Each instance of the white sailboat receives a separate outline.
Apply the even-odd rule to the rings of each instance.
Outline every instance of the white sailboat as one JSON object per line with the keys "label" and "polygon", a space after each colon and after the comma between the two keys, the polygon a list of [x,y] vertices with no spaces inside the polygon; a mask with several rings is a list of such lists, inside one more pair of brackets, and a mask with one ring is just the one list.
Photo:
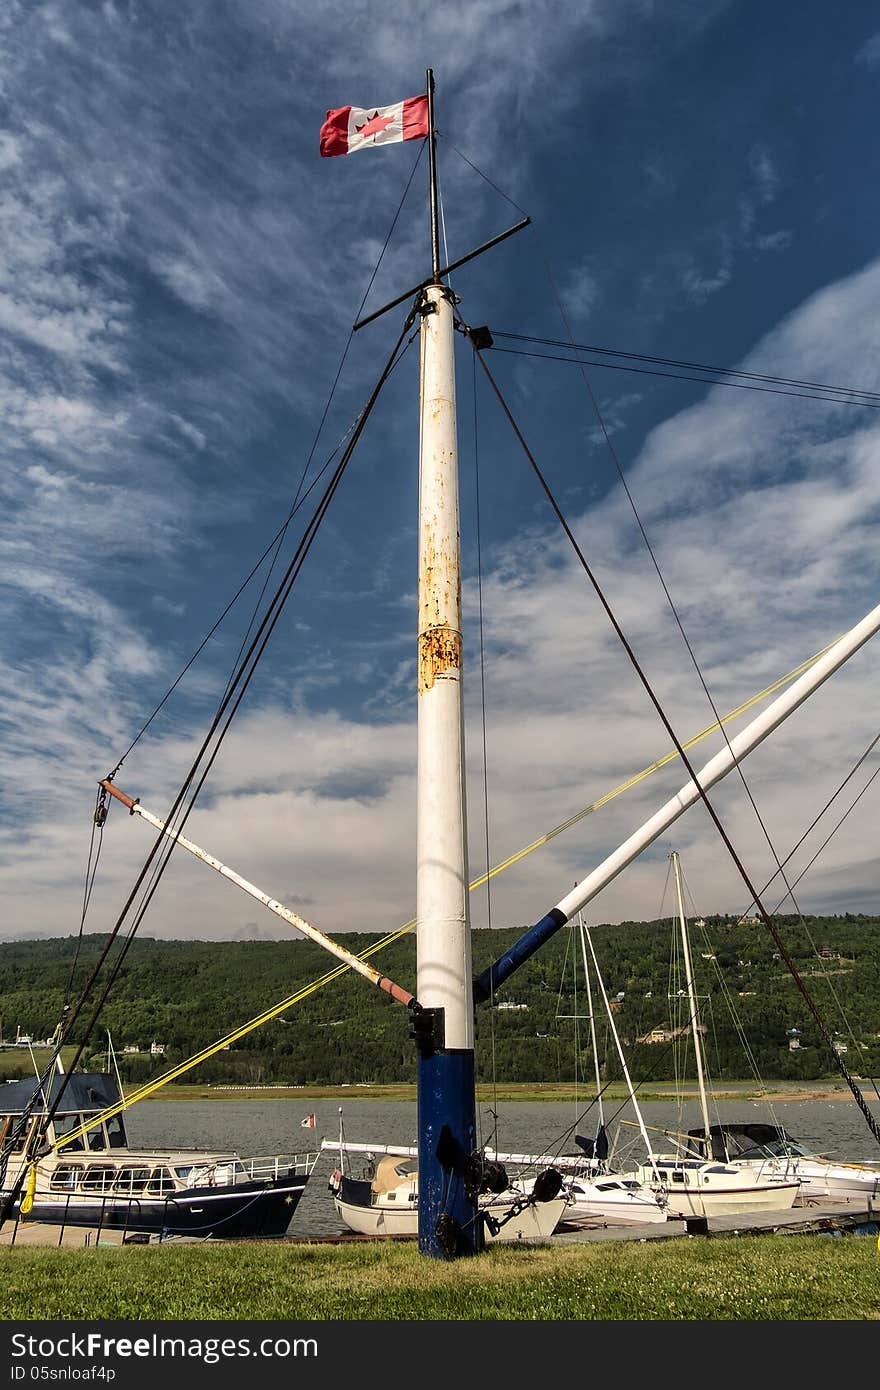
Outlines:
{"label": "white sailboat", "polygon": [[[338,1143],[325,1140],[321,1146],[339,1154],[339,1166],[332,1172],[329,1184],[338,1217],[350,1231],[374,1237],[415,1237],[418,1233],[418,1149],[414,1146],[376,1146],[348,1143],[341,1137]],[[544,1241],[552,1235],[568,1209],[569,1199],[556,1182],[552,1182],[553,1195],[547,1196],[547,1174],[555,1171],[549,1168],[528,1186],[507,1181],[505,1172],[496,1161],[492,1189],[479,1195],[479,1212],[486,1242],[513,1242]],[[359,1178],[347,1175],[344,1168],[354,1153],[365,1157],[365,1171]],[[546,1191],[535,1190],[534,1182],[544,1183]]]}
{"label": "white sailboat", "polygon": [[[759,1210],[785,1210],[792,1206],[800,1191],[800,1180],[794,1176],[775,1173],[759,1167],[744,1166],[709,1157],[694,1157],[692,1148],[679,1148],[676,1152],[660,1154],[651,1151],[649,1160],[638,1169],[642,1179],[662,1197],[668,1216],[703,1219],[713,1216]],[[679,854],[673,851],[672,860],[675,879],[680,935],[705,1143],[709,1154],[710,1129],[705,1062],[682,891]]]}
{"label": "white sailboat", "polygon": [[704,1131],[689,1131],[690,1141],[695,1149],[740,1168],[748,1168],[769,1176],[797,1180],[801,1186],[794,1205],[805,1206],[828,1200],[835,1202],[857,1202],[864,1205],[880,1202],[880,1163],[837,1160],[812,1152],[805,1144],[787,1132],[783,1126],[767,1122],[722,1122],[710,1126],[708,1148]]}

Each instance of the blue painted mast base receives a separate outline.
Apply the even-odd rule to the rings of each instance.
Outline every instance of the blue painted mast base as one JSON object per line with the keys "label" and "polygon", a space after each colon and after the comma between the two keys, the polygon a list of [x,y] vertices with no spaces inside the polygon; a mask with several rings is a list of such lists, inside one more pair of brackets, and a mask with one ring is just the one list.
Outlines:
{"label": "blue painted mast base", "polygon": [[478,1253],[485,1246],[476,1190],[466,1180],[468,1163],[477,1147],[474,1055],[472,1050],[439,1050],[420,1054],[418,1061],[418,1143],[419,1253],[442,1258]]}

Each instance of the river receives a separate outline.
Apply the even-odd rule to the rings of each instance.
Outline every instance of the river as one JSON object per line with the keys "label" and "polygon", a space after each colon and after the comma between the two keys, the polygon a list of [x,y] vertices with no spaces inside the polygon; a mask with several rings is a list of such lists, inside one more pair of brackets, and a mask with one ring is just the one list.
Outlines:
{"label": "river", "polygon": [[[277,1099],[150,1102],[133,1108],[125,1119],[131,1146],[175,1146],[229,1149],[250,1156],[319,1148],[321,1139],[339,1138],[340,1108],[338,1100],[310,1100],[286,1097]],[[852,1098],[842,1091],[839,1098],[819,1101],[754,1101],[727,1096],[714,1102],[711,1121],[766,1121],[779,1124],[813,1151],[849,1161],[880,1161],[880,1152],[865,1120]],[[482,1143],[507,1152],[576,1152],[573,1134],[595,1135],[598,1114],[595,1105],[586,1113],[571,1102],[518,1102],[499,1103],[495,1138],[491,1105],[478,1105],[478,1129]],[[416,1144],[416,1102],[353,1100],[342,1105],[345,1139],[365,1143]],[[290,1226],[289,1235],[327,1235],[343,1231],[326,1183],[338,1160],[338,1154],[322,1152]],[[609,1101],[605,1109],[606,1128],[622,1167],[642,1159],[645,1153],[630,1103]],[[698,1102],[644,1101],[640,1107],[647,1127],[685,1129],[700,1125]],[[304,1128],[301,1123],[309,1112],[316,1115],[316,1128]],[[875,1121],[880,1125],[880,1102],[868,1102]],[[669,1142],[652,1133],[656,1147],[669,1149]]]}

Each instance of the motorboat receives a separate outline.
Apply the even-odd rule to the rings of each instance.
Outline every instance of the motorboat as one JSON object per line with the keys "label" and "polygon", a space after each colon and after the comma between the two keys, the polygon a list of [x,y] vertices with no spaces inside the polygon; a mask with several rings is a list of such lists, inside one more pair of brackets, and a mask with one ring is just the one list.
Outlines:
{"label": "motorboat", "polygon": [[[119,1084],[109,1073],[54,1074],[49,1082],[17,1080],[0,1087],[0,1147],[5,1171],[0,1172],[0,1199],[17,1191],[11,1218],[18,1222],[123,1230],[124,1236],[197,1236],[203,1238],[281,1237],[286,1233],[316,1162],[319,1152],[245,1158],[234,1152],[181,1148],[142,1149],[129,1147],[121,1110],[105,1117],[122,1103]],[[33,1166],[26,1161],[27,1143],[36,1128],[61,1096],[47,1127],[44,1149]],[[25,1166],[29,1171],[25,1182],[21,1181]]]}

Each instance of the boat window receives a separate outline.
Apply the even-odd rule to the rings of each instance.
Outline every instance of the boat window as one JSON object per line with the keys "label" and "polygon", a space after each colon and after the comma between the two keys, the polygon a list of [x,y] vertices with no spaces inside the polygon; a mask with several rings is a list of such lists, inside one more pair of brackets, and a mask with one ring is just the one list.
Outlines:
{"label": "boat window", "polygon": [[[36,1126],[37,1121],[33,1121],[25,1125],[11,1144],[11,1152],[16,1153],[21,1152],[24,1148],[27,1140]],[[13,1126],[17,1123],[18,1117],[12,1117]]]}
{"label": "boat window", "polygon": [[[82,1117],[76,1114],[68,1114],[54,1118],[54,1134],[56,1143],[66,1135],[81,1127]],[[64,1148],[66,1152],[80,1151],[84,1149],[83,1137],[79,1136],[65,1144]]]}
{"label": "boat window", "polygon": [[112,1165],[94,1164],[87,1167],[82,1178],[81,1185],[82,1190],[101,1192],[109,1191],[116,1171]]}
{"label": "boat window", "polygon": [[89,1130],[86,1136],[88,1147],[90,1151],[98,1151],[107,1148],[102,1126],[96,1126]]}
{"label": "boat window", "polygon": [[67,1164],[59,1164],[50,1178],[50,1190],[73,1190],[77,1187],[83,1170],[81,1165]]}
{"label": "boat window", "polygon": [[185,1166],[181,1166],[175,1167],[174,1171],[177,1177],[184,1180],[188,1179],[192,1171],[192,1165],[187,1165]]}
{"label": "boat window", "polygon": [[123,1122],[121,1115],[111,1117],[107,1122],[106,1127],[108,1142],[108,1147],[112,1149],[117,1148],[123,1148],[127,1146],[127,1142]]}
{"label": "boat window", "polygon": [[143,1192],[146,1187],[151,1175],[151,1169],[144,1167],[133,1167],[128,1166],[120,1168],[114,1186],[114,1192],[128,1195]]}
{"label": "boat window", "polygon": [[154,1169],[147,1185],[147,1191],[154,1195],[165,1195],[174,1191],[175,1185],[173,1176],[170,1170],[164,1167]]}
{"label": "boat window", "polygon": [[11,1126],[13,1117],[11,1116],[5,1116],[0,1124],[0,1145],[4,1142]]}

